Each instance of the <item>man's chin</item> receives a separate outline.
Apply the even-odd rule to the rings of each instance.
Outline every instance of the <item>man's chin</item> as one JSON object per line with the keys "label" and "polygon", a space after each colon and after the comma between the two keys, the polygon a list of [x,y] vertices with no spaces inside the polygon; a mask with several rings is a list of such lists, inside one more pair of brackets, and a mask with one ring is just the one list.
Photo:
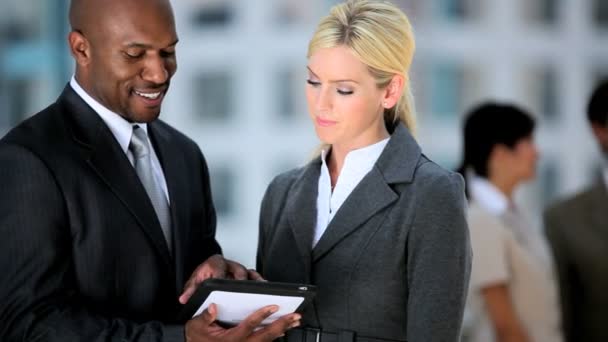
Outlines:
{"label": "man's chin", "polygon": [[160,115],[160,108],[156,109],[151,109],[145,110],[133,111],[130,116],[131,121],[138,123],[150,123],[156,120],[157,120]]}

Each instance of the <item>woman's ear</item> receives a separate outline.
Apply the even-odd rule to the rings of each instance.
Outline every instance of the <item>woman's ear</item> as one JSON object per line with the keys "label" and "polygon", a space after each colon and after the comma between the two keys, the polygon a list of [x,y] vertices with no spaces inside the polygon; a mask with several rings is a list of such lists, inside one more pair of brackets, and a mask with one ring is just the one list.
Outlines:
{"label": "woman's ear", "polygon": [[389,83],[386,87],[384,91],[383,102],[383,108],[389,109],[395,106],[401,97],[405,83],[405,78],[401,75],[394,75]]}
{"label": "woman's ear", "polygon": [[69,33],[68,39],[69,43],[70,51],[75,60],[77,64],[83,66],[88,64],[90,60],[90,45],[88,39],[78,31],[74,30]]}

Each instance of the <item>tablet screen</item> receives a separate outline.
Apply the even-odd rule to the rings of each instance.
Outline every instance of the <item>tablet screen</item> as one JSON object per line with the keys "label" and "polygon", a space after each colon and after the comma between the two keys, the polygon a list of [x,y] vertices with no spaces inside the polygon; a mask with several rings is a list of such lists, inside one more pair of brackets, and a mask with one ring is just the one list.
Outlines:
{"label": "tablet screen", "polygon": [[228,325],[237,325],[245,318],[257,310],[268,305],[279,305],[279,310],[264,320],[262,324],[269,324],[280,317],[293,312],[303,303],[304,297],[285,296],[248,293],[243,293],[220,291],[212,291],[193,316],[201,314],[210,304],[215,303],[217,307],[218,313],[217,320]]}
{"label": "tablet screen", "polygon": [[301,312],[312,300],[316,293],[316,289],[314,285],[291,283],[218,279],[207,279],[201,283],[189,300],[178,313],[177,322],[185,322],[195,316],[199,315],[213,303],[218,307],[217,320],[227,325],[234,325],[239,323],[252,313],[268,305],[278,305],[280,310],[267,318],[262,324],[268,324],[280,317],[293,312]]}

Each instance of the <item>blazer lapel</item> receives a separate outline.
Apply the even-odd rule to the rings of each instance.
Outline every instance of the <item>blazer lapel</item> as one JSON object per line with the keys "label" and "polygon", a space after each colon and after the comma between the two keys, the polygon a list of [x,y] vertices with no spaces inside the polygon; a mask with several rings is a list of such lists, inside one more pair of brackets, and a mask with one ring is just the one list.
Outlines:
{"label": "blazer lapel", "polygon": [[188,189],[188,185],[185,179],[181,176],[181,172],[186,166],[184,160],[176,157],[182,155],[177,146],[172,143],[170,133],[156,121],[148,125],[151,139],[163,170],[167,185],[170,201],[170,208],[173,236],[174,247],[173,254],[176,273],[177,289],[183,288],[183,284],[181,280],[184,276],[183,262],[188,234],[188,226],[182,221],[188,216],[185,210],[187,208],[180,203]]}
{"label": "blazer lapel", "polygon": [[134,217],[157,251],[166,264],[172,268],[171,257],[162,232],[159,221],[154,213],[154,209],[150,200],[134,169],[109,129],[102,119],[67,85],[58,102],[63,108],[72,124],[71,129],[74,139],[85,148],[85,158],[88,164],[124,205]]}
{"label": "blazer lapel", "polygon": [[360,227],[373,216],[397,200],[399,196],[392,188],[390,184],[411,182],[416,167],[421,154],[419,146],[404,126],[398,125],[381,155],[371,171],[366,175],[344,202],[332,220],[321,238],[313,250],[312,257],[314,262],[331,250],[334,246]]}
{"label": "blazer lapel", "polygon": [[288,222],[290,228],[295,238],[297,248],[301,256],[306,270],[305,274],[309,278],[311,267],[311,258],[312,240],[317,218],[316,201],[318,190],[318,182],[320,171],[320,162],[314,161],[306,166],[302,175],[295,183],[289,195],[286,207]]}
{"label": "blazer lapel", "polygon": [[372,216],[398,199],[398,197],[388,184],[383,180],[380,172],[374,168],[364,178],[348,197],[337,212],[313,250],[313,262],[319,259],[325,254],[334,246],[358,228]]}

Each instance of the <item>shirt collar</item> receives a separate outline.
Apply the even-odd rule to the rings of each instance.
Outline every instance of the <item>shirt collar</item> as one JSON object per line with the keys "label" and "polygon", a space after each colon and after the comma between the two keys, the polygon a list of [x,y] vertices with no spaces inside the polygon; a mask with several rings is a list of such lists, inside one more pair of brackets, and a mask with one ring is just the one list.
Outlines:
{"label": "shirt collar", "polygon": [[[73,75],[70,81],[70,85],[77,94],[98,114],[111,131],[121,147],[121,148],[126,154],[131,140],[133,127],[136,123],[130,123],[118,114],[110,110],[101,104],[92,97],[79,85],[74,76]],[[143,123],[137,123],[138,126],[143,129],[148,135],[147,124]]]}
{"label": "shirt collar", "polygon": [[[376,143],[351,151],[346,155],[344,163],[345,168],[348,164],[348,170],[366,170],[365,173],[369,171],[377,160],[388,142],[390,138],[386,138]],[[321,151],[321,157],[322,163],[326,168],[326,157],[332,147],[330,147]]]}
{"label": "shirt collar", "polygon": [[471,197],[479,206],[495,215],[502,215],[508,210],[509,204],[509,200],[499,189],[486,179],[474,174],[470,175],[469,186]]}

